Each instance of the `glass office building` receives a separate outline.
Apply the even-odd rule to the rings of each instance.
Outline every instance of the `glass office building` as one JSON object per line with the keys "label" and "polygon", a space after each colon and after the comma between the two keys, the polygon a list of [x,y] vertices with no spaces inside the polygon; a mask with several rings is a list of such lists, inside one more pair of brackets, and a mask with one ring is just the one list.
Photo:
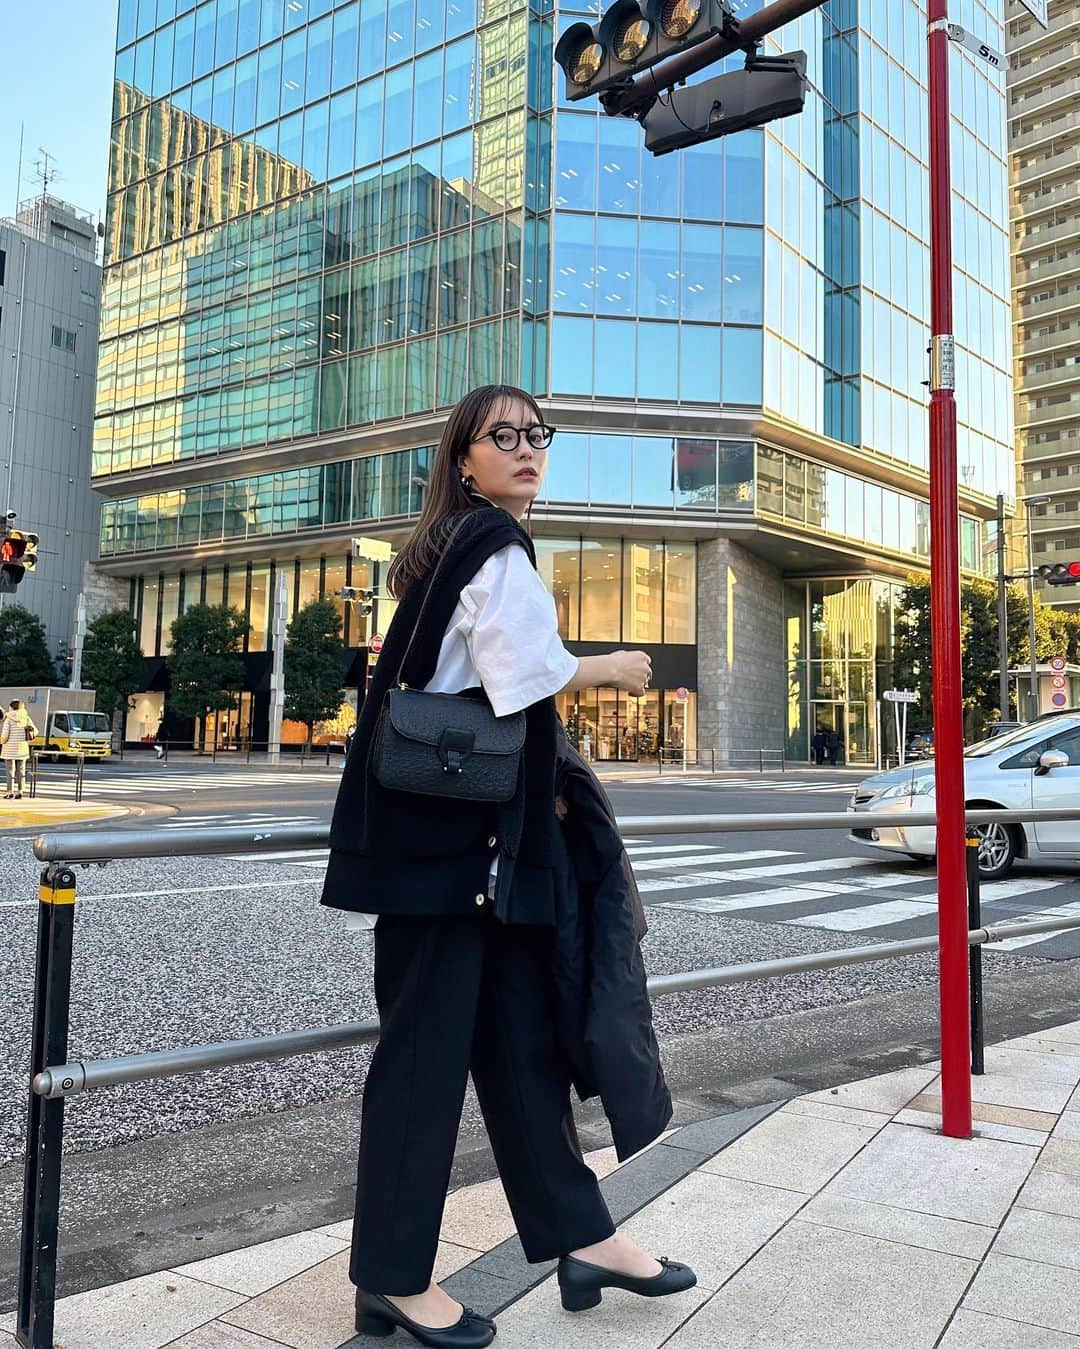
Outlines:
{"label": "glass office building", "polygon": [[[224,599],[246,611],[248,686],[232,732],[266,726],[269,598],[284,573],[294,603],[372,580],[369,563],[347,557],[355,533],[401,542],[415,517],[445,412],[472,385],[503,379],[529,387],[559,429],[533,521],[542,571],[555,594],[564,638],[577,654],[634,644],[653,654],[656,689],[639,701],[603,688],[559,700],[566,725],[595,758],[640,758],[683,749],[779,748],[805,759],[815,726],[838,730],[852,761],[873,762],[879,751],[875,706],[887,681],[897,585],[928,558],[926,355],[928,319],[925,12],[910,0],[835,0],[780,34],[779,49],[806,49],[812,87],[802,116],[657,159],[644,152],[640,127],[561,100],[551,53],[562,28],[600,7],[485,0],[120,0],[94,483],[103,492],[100,567],[128,581],[147,659],[147,689],[132,733],[142,734],[159,711],[171,619],[193,602]],[[977,569],[993,495],[1013,484],[1002,77],[952,52],[962,561]],[[393,611],[385,602],[368,621],[346,616],[352,682],[362,685],[369,639]],[[967,0],[953,18],[1000,48],[1001,5]]]}

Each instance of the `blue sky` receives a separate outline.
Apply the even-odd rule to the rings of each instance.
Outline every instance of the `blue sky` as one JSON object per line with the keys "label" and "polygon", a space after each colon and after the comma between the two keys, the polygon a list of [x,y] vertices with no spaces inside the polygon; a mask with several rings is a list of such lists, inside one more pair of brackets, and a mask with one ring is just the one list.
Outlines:
{"label": "blue sky", "polygon": [[32,196],[41,188],[32,176],[42,146],[55,158],[58,175],[49,190],[98,217],[104,215],[117,0],[0,0],[0,110],[0,217],[15,214],[20,123],[25,126],[21,198]]}

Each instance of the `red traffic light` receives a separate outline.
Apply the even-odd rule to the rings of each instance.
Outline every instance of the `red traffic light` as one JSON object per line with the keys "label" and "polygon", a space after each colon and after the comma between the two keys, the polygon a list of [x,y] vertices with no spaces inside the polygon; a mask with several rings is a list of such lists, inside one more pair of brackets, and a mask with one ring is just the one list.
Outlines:
{"label": "red traffic light", "polygon": [[1043,564],[1036,569],[1039,577],[1052,586],[1080,584],[1080,560],[1065,563]]}
{"label": "red traffic light", "polygon": [[1080,561],[1073,561],[1068,564],[1068,572],[1070,576],[1080,578]]}
{"label": "red traffic light", "polygon": [[0,563],[15,562],[22,558],[26,550],[27,544],[26,538],[20,532],[12,532],[7,535],[0,544]]}

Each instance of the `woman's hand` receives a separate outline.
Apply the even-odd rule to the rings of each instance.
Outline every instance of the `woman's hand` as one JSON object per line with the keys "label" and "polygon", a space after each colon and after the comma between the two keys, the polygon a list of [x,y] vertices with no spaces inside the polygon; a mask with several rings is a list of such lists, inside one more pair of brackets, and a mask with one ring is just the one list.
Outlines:
{"label": "woman's hand", "polygon": [[554,799],[555,814],[557,819],[561,822],[565,817],[567,813],[567,803],[565,799],[561,794],[557,794]]}
{"label": "woman's hand", "polygon": [[614,682],[617,687],[625,690],[633,696],[639,697],[643,695],[652,675],[651,659],[647,653],[639,650],[621,650],[613,653],[611,658],[615,667],[615,677]]}

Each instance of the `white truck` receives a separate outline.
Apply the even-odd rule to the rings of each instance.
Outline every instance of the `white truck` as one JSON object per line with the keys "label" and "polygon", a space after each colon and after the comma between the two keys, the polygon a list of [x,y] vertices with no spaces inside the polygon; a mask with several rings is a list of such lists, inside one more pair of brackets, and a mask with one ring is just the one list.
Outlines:
{"label": "white truck", "polygon": [[42,757],[56,759],[83,755],[87,758],[109,758],[112,753],[112,733],[108,715],[94,710],[95,694],[94,690],[77,690],[61,687],[0,687],[0,711],[6,711],[11,700],[20,699],[38,731],[38,735],[32,742],[32,750]]}

